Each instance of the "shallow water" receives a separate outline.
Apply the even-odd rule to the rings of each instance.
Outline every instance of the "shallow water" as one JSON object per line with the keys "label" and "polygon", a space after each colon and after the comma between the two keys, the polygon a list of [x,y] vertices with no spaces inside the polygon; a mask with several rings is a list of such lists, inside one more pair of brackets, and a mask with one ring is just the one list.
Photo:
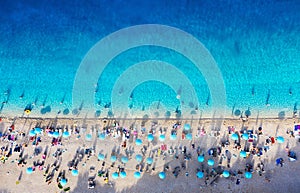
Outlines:
{"label": "shallow water", "polygon": [[[36,102],[31,114],[38,116],[55,116],[59,111],[61,116],[71,116],[81,109],[81,116],[94,116],[94,108],[99,111],[97,115],[106,116],[109,109],[104,109],[112,100],[111,94],[114,86],[127,69],[137,63],[149,60],[163,61],[173,65],[189,80],[197,95],[195,100],[181,93],[181,101],[175,97],[182,91],[181,78],[174,84],[176,88],[155,80],[143,82],[133,89],[132,99],[128,99],[128,104],[124,105],[133,116],[148,114],[152,116],[164,117],[168,110],[173,117],[176,108],[185,109],[184,117],[198,106],[199,110],[195,112],[198,117],[201,111],[211,117],[213,103],[211,94],[206,81],[209,77],[204,77],[192,62],[179,53],[166,48],[155,46],[144,46],[130,49],[113,58],[104,70],[99,79],[94,104],[72,105],[72,90],[78,67],[88,52],[99,40],[116,31],[131,26],[143,24],[161,24],[175,27],[189,33],[200,41],[208,50],[218,66],[222,75],[226,90],[226,105],[227,115],[231,115],[238,109],[244,112],[249,108],[252,116],[275,116],[282,110],[286,116],[291,116],[294,109],[300,97],[300,78],[297,73],[300,69],[300,38],[299,34],[300,28],[300,5],[299,1],[258,1],[253,3],[230,1],[216,1],[210,2],[188,1],[172,2],[164,1],[144,2],[143,1],[91,1],[83,6],[78,2],[63,1],[63,3],[44,2],[11,3],[7,0],[1,8],[0,22],[0,67],[1,100],[8,102],[1,111],[2,115],[22,115],[26,105]],[[169,72],[168,68],[161,67],[162,71]],[[83,90],[81,95],[88,95],[87,91]],[[119,89],[120,98],[124,90]],[[24,91],[24,97],[20,98]],[[5,93],[9,89],[9,94]]]}

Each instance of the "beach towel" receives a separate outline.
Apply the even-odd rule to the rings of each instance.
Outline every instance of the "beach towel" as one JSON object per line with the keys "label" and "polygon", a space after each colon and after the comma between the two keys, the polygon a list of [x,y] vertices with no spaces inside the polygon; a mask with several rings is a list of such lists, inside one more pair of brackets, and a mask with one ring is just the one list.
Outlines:
{"label": "beach towel", "polygon": [[273,137],[271,137],[271,141],[273,145],[275,142],[275,138]]}
{"label": "beach towel", "polygon": [[167,146],[168,145],[165,144],[161,145],[161,150],[165,151],[166,149],[167,151]]}
{"label": "beach towel", "polygon": [[186,133],[182,132],[182,140],[185,139],[185,134]]}

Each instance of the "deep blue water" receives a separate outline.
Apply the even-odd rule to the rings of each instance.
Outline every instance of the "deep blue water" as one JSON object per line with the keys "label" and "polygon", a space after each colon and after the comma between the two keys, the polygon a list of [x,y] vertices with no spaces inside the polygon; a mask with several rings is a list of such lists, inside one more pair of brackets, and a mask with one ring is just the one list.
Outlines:
{"label": "deep blue water", "polygon": [[[25,106],[37,101],[31,115],[46,116],[54,116],[59,110],[62,117],[66,109],[70,110],[68,116],[72,115],[72,110],[80,107],[72,105],[72,92],[74,79],[78,68],[81,62],[90,49],[101,39],[114,32],[130,26],[145,24],[159,24],[171,26],[182,30],[197,38],[208,50],[215,60],[222,74],[226,89],[226,109],[230,115],[232,108],[246,111],[249,107],[254,117],[259,111],[263,115],[276,115],[281,111],[285,111],[287,115],[291,115],[295,105],[300,99],[300,77],[298,73],[300,69],[300,1],[296,0],[260,1],[191,1],[144,1],[131,0],[125,1],[3,1],[0,10],[0,99],[7,102],[0,113],[4,115],[22,115]],[[117,56],[106,67],[98,82],[99,87],[95,96],[96,109],[101,110],[101,116],[106,116],[108,110],[103,107],[111,102],[111,94],[113,86],[124,71],[134,64],[148,60],[156,60],[168,62],[176,67],[189,79],[196,91],[199,103],[199,109],[204,112],[210,112],[209,90],[204,77],[193,65],[189,60],[179,53],[164,48],[152,46],[144,46],[128,50]],[[141,84],[134,89],[133,96],[125,106],[133,107],[130,111],[140,112],[144,114],[149,113],[149,109],[154,109],[164,116],[163,112],[167,111],[174,112],[177,106],[181,103],[191,110],[195,109],[195,105],[186,100],[180,102],[176,97],[178,90],[172,90],[170,86],[158,81],[149,81]],[[43,103],[51,108],[51,112],[47,113],[42,107]],[[83,104],[83,109],[88,110],[91,104]],[[164,105],[157,109],[157,101]],[[10,91],[9,97],[5,94],[6,90]],[[89,112],[89,116],[93,116],[95,112]],[[23,100],[19,97],[24,92]],[[267,100],[270,106],[266,106]]]}

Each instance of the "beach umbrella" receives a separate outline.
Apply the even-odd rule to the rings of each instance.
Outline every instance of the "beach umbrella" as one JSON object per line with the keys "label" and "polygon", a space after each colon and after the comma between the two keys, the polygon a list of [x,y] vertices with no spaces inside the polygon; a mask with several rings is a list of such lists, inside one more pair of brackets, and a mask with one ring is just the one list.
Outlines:
{"label": "beach umbrella", "polygon": [[282,136],[278,136],[277,139],[278,143],[284,143],[284,138]]}
{"label": "beach umbrella", "polygon": [[51,131],[49,131],[48,134],[49,137],[53,137],[53,132]]}
{"label": "beach umbrella", "polygon": [[192,140],[192,134],[190,133],[189,132],[186,136],[186,137],[188,140]]}
{"label": "beach umbrella", "polygon": [[164,136],[163,134],[159,136],[159,140],[162,142],[163,141],[165,141],[165,134]]}
{"label": "beach umbrella", "polygon": [[160,172],[159,175],[160,180],[161,179],[165,179],[166,177],[166,176],[165,172]]}
{"label": "beach umbrella", "polygon": [[67,180],[64,178],[60,180],[60,184],[63,186],[65,186],[67,184]]}
{"label": "beach umbrella", "polygon": [[199,171],[198,171],[196,175],[198,178],[203,178],[204,176],[203,172]]}
{"label": "beach umbrella", "polygon": [[124,156],[121,158],[121,160],[123,163],[127,163],[128,161],[128,157]]}
{"label": "beach umbrella", "polygon": [[147,164],[152,164],[153,163],[153,159],[150,157],[149,156],[146,160]]}
{"label": "beach umbrella", "polygon": [[29,135],[30,136],[32,137],[36,135],[35,130],[30,130]]}
{"label": "beach umbrella", "polygon": [[135,143],[137,144],[135,145],[142,145],[142,140],[140,139],[136,139]]}
{"label": "beach umbrella", "polygon": [[104,133],[100,133],[102,134],[98,134],[100,135],[98,136],[100,140],[104,140],[106,136],[105,135]]}
{"label": "beach umbrella", "polygon": [[245,178],[249,179],[252,178],[252,173],[250,172],[245,172]]}
{"label": "beach umbrella", "polygon": [[238,140],[238,134],[234,133],[233,133],[231,137],[233,140]]}
{"label": "beach umbrella", "polygon": [[148,134],[147,138],[149,142],[153,141],[154,140],[154,136],[152,134]]}
{"label": "beach umbrella", "polygon": [[214,160],[213,159],[209,159],[207,163],[208,163],[209,166],[213,166],[214,164]]}
{"label": "beach umbrella", "polygon": [[245,134],[242,134],[242,138],[245,140],[248,140],[249,139],[249,135],[247,133],[243,133]]}
{"label": "beach umbrella", "polygon": [[73,169],[71,173],[72,173],[73,176],[78,176],[79,172],[77,171],[79,170]]}
{"label": "beach umbrella", "polygon": [[136,158],[137,162],[141,162],[143,157],[141,156],[143,155],[137,154],[135,157],[135,160]]}
{"label": "beach umbrella", "polygon": [[111,162],[115,162],[117,160],[116,156],[111,156],[110,160]]}
{"label": "beach umbrella", "polygon": [[86,134],[86,140],[91,141],[92,139],[92,135],[90,134]]}
{"label": "beach umbrella", "polygon": [[172,134],[170,137],[171,140],[176,140],[177,136],[176,134]]}
{"label": "beach umbrella", "polygon": [[184,126],[184,130],[188,131],[188,130],[192,129],[191,128],[190,124],[185,124]]}
{"label": "beach umbrella", "polygon": [[52,135],[54,138],[58,138],[59,136],[59,132],[55,131],[55,133],[54,131]]}
{"label": "beach umbrella", "polygon": [[121,178],[125,178],[127,175],[125,171],[121,171],[123,172],[120,172],[120,176]]}
{"label": "beach umbrella", "polygon": [[230,175],[229,171],[225,170],[224,170],[222,174],[225,178],[228,178]]}
{"label": "beach umbrella", "polygon": [[241,157],[246,158],[247,155],[245,151],[241,151],[240,154]]}
{"label": "beach umbrella", "polygon": [[134,177],[137,179],[141,178],[141,173],[137,171],[135,172],[134,173]]}
{"label": "beach umbrella", "polygon": [[28,174],[32,174],[33,172],[33,168],[32,167],[28,167],[26,170],[27,175]]}
{"label": "beach umbrella", "polygon": [[70,134],[68,131],[64,131],[62,135],[64,139],[65,138],[67,138],[71,135]]}
{"label": "beach umbrella", "polygon": [[34,131],[35,133],[36,134],[40,134],[42,132],[41,128],[37,127],[37,129],[36,127]]}
{"label": "beach umbrella", "polygon": [[112,173],[112,178],[114,179],[118,179],[119,175],[117,172],[113,172],[115,173]]}
{"label": "beach umbrella", "polygon": [[198,158],[198,162],[204,162],[204,156],[203,155],[199,155]]}
{"label": "beach umbrella", "polygon": [[105,155],[101,153],[99,153],[98,156],[98,160],[102,160],[102,162],[105,158]]}

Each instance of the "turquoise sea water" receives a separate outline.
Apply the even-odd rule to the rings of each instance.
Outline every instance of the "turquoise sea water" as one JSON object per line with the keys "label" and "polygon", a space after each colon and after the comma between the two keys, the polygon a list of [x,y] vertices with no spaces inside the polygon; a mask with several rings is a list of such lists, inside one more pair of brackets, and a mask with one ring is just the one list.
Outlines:
{"label": "turquoise sea water", "polygon": [[[199,104],[194,103],[195,99],[178,100],[176,97],[180,91],[180,83],[182,79],[178,79],[177,88],[173,89],[163,82],[155,81],[149,81],[143,82],[133,89],[133,98],[128,100],[129,112],[136,116],[146,114],[163,117],[168,110],[173,117],[176,107],[189,109],[193,112],[198,105],[197,117],[201,112],[211,117],[210,108],[212,104],[210,93],[205,77],[191,62],[181,54],[172,50],[156,46],[144,46],[130,49],[115,57],[107,66],[99,78],[97,91],[95,95],[94,104],[83,104],[81,108],[72,104],[72,90],[78,67],[90,49],[101,39],[114,32],[130,26],[145,24],[160,24],[174,27],[189,33],[200,41],[208,50],[216,62],[222,74],[226,92],[226,108],[228,117],[237,109],[244,111],[250,108],[252,116],[256,116],[258,112],[262,116],[278,116],[278,113],[284,111],[287,116],[291,116],[294,109],[300,101],[300,77],[298,73],[300,69],[300,2],[296,0],[260,1],[251,2],[243,1],[138,1],[61,1],[57,2],[35,1],[16,2],[5,1],[1,8],[0,21],[0,100],[8,102],[2,106],[1,116],[14,115],[21,116],[25,107],[29,104],[35,103],[31,116],[55,116],[60,111],[60,116],[72,116],[77,113],[73,109],[81,110],[80,116],[94,116],[94,110],[90,110],[93,105],[101,116],[107,116],[109,109],[103,108],[111,102],[111,91],[121,75],[129,68],[140,62],[151,60],[163,61],[171,64],[182,72],[189,80],[196,92]],[[24,93],[23,99],[19,97]]]}

